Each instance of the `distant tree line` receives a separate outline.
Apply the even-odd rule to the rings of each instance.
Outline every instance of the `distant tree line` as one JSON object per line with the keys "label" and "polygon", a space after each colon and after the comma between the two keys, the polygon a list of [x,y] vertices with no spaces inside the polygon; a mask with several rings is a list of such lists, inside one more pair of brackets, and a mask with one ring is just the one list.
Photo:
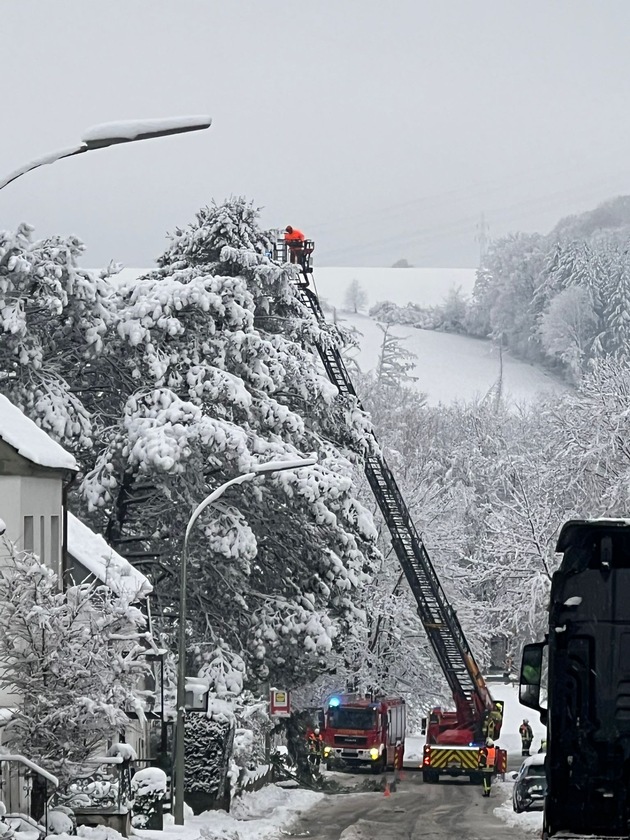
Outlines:
{"label": "distant tree line", "polygon": [[605,203],[590,212],[562,219],[549,235],[516,233],[494,241],[489,248],[483,264],[478,270],[471,302],[467,301],[458,289],[453,289],[440,307],[424,308],[411,304],[403,308],[386,301],[371,308],[370,314],[387,323],[401,323],[423,328],[447,330],[496,340],[517,357],[554,369],[570,381],[578,382],[592,360],[626,353],[630,329],[630,196],[621,196]]}

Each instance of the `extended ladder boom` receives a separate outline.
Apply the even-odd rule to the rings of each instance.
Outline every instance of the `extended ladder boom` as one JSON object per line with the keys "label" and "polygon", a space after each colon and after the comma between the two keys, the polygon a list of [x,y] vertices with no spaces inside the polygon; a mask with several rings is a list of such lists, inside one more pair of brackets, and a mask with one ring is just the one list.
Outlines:
{"label": "extended ladder boom", "polygon": [[[390,532],[393,546],[410,587],[416,599],[419,615],[455,700],[460,720],[479,724],[484,713],[492,708],[492,698],[475,661],[456,615],[451,607],[441,586],[425,547],[417,531],[392,473],[387,464],[374,434],[365,462],[365,473]],[[336,385],[341,394],[357,395],[340,352],[336,344],[317,342],[317,348],[329,379]],[[327,324],[317,296],[308,286],[310,268],[303,267],[305,283],[298,284],[298,296],[305,305],[309,307],[321,325]]]}

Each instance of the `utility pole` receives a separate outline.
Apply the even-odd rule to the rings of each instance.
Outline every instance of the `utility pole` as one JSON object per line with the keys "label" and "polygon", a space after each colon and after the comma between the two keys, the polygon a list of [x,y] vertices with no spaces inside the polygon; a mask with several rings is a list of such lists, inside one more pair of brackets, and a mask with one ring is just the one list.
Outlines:
{"label": "utility pole", "polygon": [[489,239],[488,235],[489,233],[489,226],[484,215],[483,211],[480,216],[480,220],[476,227],[477,231],[475,238],[479,245],[479,268],[484,265]]}

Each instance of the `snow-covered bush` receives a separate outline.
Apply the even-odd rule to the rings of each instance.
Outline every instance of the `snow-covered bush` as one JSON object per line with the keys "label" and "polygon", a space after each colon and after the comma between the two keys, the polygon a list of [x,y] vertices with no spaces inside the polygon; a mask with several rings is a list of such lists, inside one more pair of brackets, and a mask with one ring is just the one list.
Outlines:
{"label": "snow-covered bush", "polygon": [[133,828],[142,828],[156,830],[162,830],[163,826],[161,805],[167,792],[167,777],[164,771],[155,767],[148,767],[136,772],[131,781],[131,787],[133,798],[133,809],[132,824]]}
{"label": "snow-covered bush", "polygon": [[18,753],[26,755],[60,777],[62,784],[84,767],[86,761],[114,732],[123,730],[128,721],[125,706],[134,699],[138,680],[148,672],[143,643],[144,619],[139,610],[116,596],[106,587],[93,584],[70,585],[64,592],[59,592],[57,575],[31,554],[17,552],[5,539],[6,556],[0,569],[0,660],[3,664],[0,674],[0,688],[16,696],[11,719],[3,730],[3,743]]}

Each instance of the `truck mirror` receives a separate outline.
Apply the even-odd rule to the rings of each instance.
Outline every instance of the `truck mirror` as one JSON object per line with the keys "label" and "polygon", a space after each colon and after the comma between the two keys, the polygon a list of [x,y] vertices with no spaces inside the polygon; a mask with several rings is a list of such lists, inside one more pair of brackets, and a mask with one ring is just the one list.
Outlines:
{"label": "truck mirror", "polygon": [[426,734],[427,728],[427,719],[428,718],[424,717],[421,720],[421,734]]}
{"label": "truck mirror", "polygon": [[524,646],[521,667],[519,693],[519,699],[521,704],[538,711],[543,711],[540,700],[543,655],[546,642],[529,644]]}

